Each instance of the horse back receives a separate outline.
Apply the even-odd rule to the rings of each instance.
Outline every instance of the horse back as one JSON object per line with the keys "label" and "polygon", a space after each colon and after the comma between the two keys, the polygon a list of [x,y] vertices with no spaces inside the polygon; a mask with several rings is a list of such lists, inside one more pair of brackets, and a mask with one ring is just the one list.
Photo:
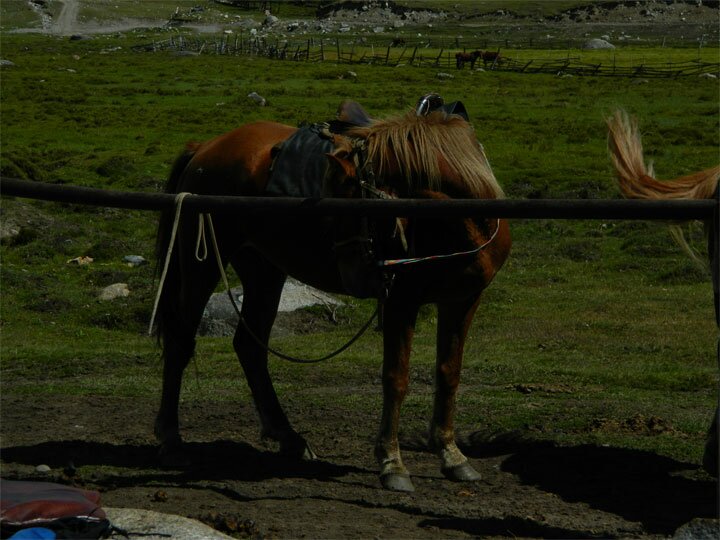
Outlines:
{"label": "horse back", "polygon": [[278,123],[262,121],[247,124],[195,146],[193,155],[187,164],[180,180],[178,190],[202,194],[220,194],[252,196],[262,193],[269,179],[272,162],[272,149],[295,132],[296,128]]}

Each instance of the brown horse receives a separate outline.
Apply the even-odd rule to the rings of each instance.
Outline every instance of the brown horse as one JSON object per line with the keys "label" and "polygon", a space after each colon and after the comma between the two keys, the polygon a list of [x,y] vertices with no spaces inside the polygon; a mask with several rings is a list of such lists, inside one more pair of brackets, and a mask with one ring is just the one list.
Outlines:
{"label": "brown horse", "polygon": [[[608,145],[620,189],[627,198],[654,199],[706,199],[717,198],[720,179],[720,165],[668,181],[658,181],[653,176],[652,167],[645,167],[642,144],[636,119],[631,118],[623,111],[617,111],[606,120],[609,130]],[[717,222],[708,221],[704,223],[708,239],[708,252],[712,273],[716,321],[720,326],[720,278],[718,272],[720,253],[720,233]],[[714,476],[718,476],[718,458],[719,454],[718,423],[720,408],[717,408],[708,433],[703,462],[705,469]]]}
{"label": "brown horse", "polygon": [[[232,265],[243,284],[242,320],[232,342],[249,384],[260,419],[263,435],[278,441],[282,452],[298,457],[315,458],[310,446],[291,426],[279,402],[267,369],[268,355],[266,347],[286,275],[290,275],[313,286],[331,292],[383,298],[383,409],[375,450],[383,487],[403,491],[414,490],[409,474],[402,462],[398,440],[400,409],[408,387],[409,356],[416,318],[421,304],[435,303],[438,311],[436,375],[436,390],[428,445],[440,455],[443,474],[456,481],[476,480],[480,477],[456,445],[453,423],[465,339],[482,293],[507,258],[511,243],[507,222],[494,219],[400,219],[410,252],[406,252],[394,232],[396,220],[377,221],[350,217],[305,219],[282,216],[248,217],[220,214],[212,216],[222,265]],[[413,113],[356,127],[332,139],[333,149],[327,156],[326,194],[360,197],[362,178],[375,177],[377,190],[393,197],[424,198],[497,198],[503,195],[471,126],[462,117],[436,110],[423,117]],[[158,305],[158,333],[163,349],[164,368],[162,398],[155,425],[163,456],[172,461],[175,456],[182,456],[178,412],[181,378],[195,348],[195,334],[205,305],[220,277],[216,258],[211,254],[205,262],[196,261],[195,250],[198,227],[198,213],[183,212]],[[296,132],[294,127],[263,121],[246,125],[204,143],[189,145],[175,163],[165,191],[220,195],[265,196],[273,162],[273,149]],[[387,259],[409,256],[427,258],[413,265],[390,267],[368,262],[362,230],[380,230],[372,245]],[[173,212],[162,214],[158,234],[158,257],[162,267],[170,242]]]}
{"label": "brown horse", "polygon": [[492,67],[501,62],[503,58],[499,51],[482,51],[481,55],[480,55],[483,61],[484,66],[486,66],[490,63]]}
{"label": "brown horse", "polygon": [[463,69],[465,63],[469,62],[471,69],[474,69],[474,66],[478,58],[482,56],[482,51],[477,50],[469,53],[465,52],[459,52],[455,54],[456,62],[456,69]]}

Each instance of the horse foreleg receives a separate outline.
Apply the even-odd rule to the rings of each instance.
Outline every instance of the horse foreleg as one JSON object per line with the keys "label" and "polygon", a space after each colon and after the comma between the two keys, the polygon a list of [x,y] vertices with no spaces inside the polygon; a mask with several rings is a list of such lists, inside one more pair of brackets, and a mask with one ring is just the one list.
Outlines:
{"label": "horse foreleg", "polygon": [[276,315],[286,276],[283,272],[268,262],[260,255],[253,251],[247,250],[239,255],[233,265],[241,279],[244,292],[243,297],[242,314],[243,320],[239,324],[234,337],[233,345],[247,379],[262,426],[262,436],[280,443],[280,451],[284,454],[307,459],[315,459],[316,456],[306,441],[292,427],[279,401],[268,370],[268,353],[267,348],[270,334]]}
{"label": "horse foreleg", "polygon": [[438,453],[442,461],[442,471],[445,476],[455,481],[472,481],[480,479],[480,475],[469,463],[457,446],[455,441],[454,420],[457,390],[459,383],[465,339],[479,300],[479,296],[458,302],[445,302],[438,305],[436,381],[433,416],[431,421],[429,447]]}
{"label": "horse foreleg", "polygon": [[409,360],[418,307],[411,304],[407,299],[395,300],[391,297],[384,306],[383,330],[384,334],[383,380],[383,407],[379,434],[376,441],[375,454],[380,466],[380,478],[384,488],[399,491],[413,491],[414,487],[409,474],[401,459],[398,437],[400,410],[408,389]]}

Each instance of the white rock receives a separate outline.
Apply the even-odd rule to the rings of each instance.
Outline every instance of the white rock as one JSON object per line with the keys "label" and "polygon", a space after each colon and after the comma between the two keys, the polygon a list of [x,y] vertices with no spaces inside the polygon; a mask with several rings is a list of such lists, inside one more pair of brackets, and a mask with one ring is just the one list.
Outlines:
{"label": "white rock", "polygon": [[259,106],[263,106],[264,107],[267,103],[266,99],[255,92],[250,92],[247,97],[251,99],[256,102]]}
{"label": "white rock", "polygon": [[143,538],[150,539],[172,538],[181,539],[208,540],[224,540],[232,538],[198,521],[176,515],[146,510],[125,508],[103,508],[109,520],[118,528],[135,533],[142,533]]}
{"label": "white rock", "polygon": [[583,45],[583,49],[613,49],[616,47],[604,39],[595,38],[588,41]]}
{"label": "white rock", "polygon": [[126,283],[117,283],[110,285],[101,290],[97,298],[102,301],[109,301],[113,300],[117,298],[126,297],[130,295],[130,291]]}

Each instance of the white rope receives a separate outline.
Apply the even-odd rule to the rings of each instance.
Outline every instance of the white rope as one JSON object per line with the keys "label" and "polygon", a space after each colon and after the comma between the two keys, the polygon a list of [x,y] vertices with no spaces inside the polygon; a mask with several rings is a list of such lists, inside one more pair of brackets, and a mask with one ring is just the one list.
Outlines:
{"label": "white rope", "polygon": [[152,336],[155,318],[168,270],[180,220],[182,205],[186,196],[191,194],[188,192],[179,192],[175,198],[175,214],[170,238],[165,258],[163,270],[159,281],[158,288],[148,329],[148,335]]}

